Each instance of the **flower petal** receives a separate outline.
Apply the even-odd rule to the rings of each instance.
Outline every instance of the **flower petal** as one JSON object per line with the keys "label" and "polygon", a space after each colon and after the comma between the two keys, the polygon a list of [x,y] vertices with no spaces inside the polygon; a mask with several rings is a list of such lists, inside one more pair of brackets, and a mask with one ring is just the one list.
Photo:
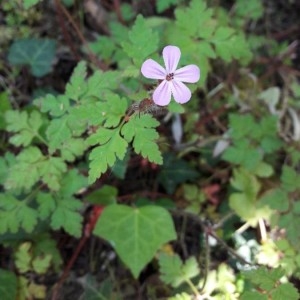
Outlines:
{"label": "flower petal", "polygon": [[174,78],[178,81],[186,82],[189,83],[193,83],[197,82],[200,78],[200,69],[195,65],[188,65],[184,67],[179,69],[174,72]]}
{"label": "flower petal", "polygon": [[171,83],[171,90],[174,98],[176,102],[181,103],[185,103],[189,101],[191,97],[191,92],[187,86],[181,82],[176,80],[172,80]]}
{"label": "flower petal", "polygon": [[147,59],[143,64],[141,68],[141,73],[142,73],[144,77],[152,79],[158,79],[162,80],[165,79],[166,75],[166,70],[160,65],[155,61],[151,59]]}
{"label": "flower petal", "polygon": [[157,105],[162,106],[168,105],[171,100],[171,83],[165,80],[160,83],[160,84],[155,90],[153,94],[153,100]]}
{"label": "flower petal", "polygon": [[181,54],[181,52],[179,48],[178,47],[169,45],[170,46],[166,46],[163,50],[163,57],[166,68],[167,73],[174,73],[177,67]]}

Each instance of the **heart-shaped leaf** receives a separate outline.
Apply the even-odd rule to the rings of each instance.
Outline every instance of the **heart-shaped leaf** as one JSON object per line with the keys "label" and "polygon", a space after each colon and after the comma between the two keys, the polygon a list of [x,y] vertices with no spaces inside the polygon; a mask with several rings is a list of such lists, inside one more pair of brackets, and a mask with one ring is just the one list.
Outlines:
{"label": "heart-shaped leaf", "polygon": [[53,58],[54,58],[56,45],[55,41],[48,39],[22,39],[14,42],[11,46],[9,50],[8,58],[9,62],[13,65],[29,65],[31,69],[31,73],[37,77],[41,77],[47,74],[51,71],[51,66]]}
{"label": "heart-shaped leaf", "polygon": [[116,251],[121,260],[127,265],[136,279],[146,264],[150,262],[159,248],[165,243],[176,238],[176,234],[171,216],[165,208],[154,206],[146,206],[138,208],[133,208],[123,205],[111,205],[106,207],[95,227],[94,233],[109,241]]}

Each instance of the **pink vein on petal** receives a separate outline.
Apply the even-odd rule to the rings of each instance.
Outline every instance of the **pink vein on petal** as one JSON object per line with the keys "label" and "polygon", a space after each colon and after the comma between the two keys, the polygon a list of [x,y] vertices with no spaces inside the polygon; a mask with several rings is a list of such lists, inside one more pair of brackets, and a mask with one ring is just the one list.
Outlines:
{"label": "pink vein on petal", "polygon": [[176,80],[173,80],[171,84],[171,90],[174,98],[176,102],[181,103],[185,103],[189,101],[191,97],[191,92],[187,86],[181,82]]}
{"label": "pink vein on petal", "polygon": [[195,65],[189,65],[184,67],[183,67],[175,71],[174,76],[176,80],[189,83],[193,83],[197,82],[200,78],[200,69]]}
{"label": "pink vein on petal", "polygon": [[141,68],[141,73],[142,73],[144,77],[152,79],[161,79],[161,80],[165,79],[166,75],[166,70],[155,61],[151,59],[147,59],[143,64]]}
{"label": "pink vein on petal", "polygon": [[163,57],[165,64],[167,73],[174,73],[177,67],[181,54],[181,52],[179,48],[178,47],[169,45],[170,46],[166,46],[163,50]]}
{"label": "pink vein on petal", "polygon": [[153,94],[153,100],[157,105],[162,106],[168,105],[171,100],[171,90],[170,83],[164,79],[155,90]]}

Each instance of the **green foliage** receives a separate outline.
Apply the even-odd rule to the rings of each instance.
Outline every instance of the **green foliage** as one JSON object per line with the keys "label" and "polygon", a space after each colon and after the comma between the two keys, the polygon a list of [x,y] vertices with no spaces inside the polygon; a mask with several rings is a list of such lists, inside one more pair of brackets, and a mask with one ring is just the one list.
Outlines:
{"label": "green foliage", "polygon": [[256,121],[252,115],[244,115],[230,114],[229,119],[230,136],[232,139],[232,145],[228,147],[223,155],[223,159],[224,159],[232,163],[240,165],[244,167],[255,174],[260,175],[261,172],[266,173],[260,167],[271,169],[266,175],[270,176],[272,174],[272,170],[271,166],[267,166],[263,161],[264,157],[268,154],[272,154],[280,148],[282,144],[277,134],[277,117],[273,116],[266,116],[259,122]]}
{"label": "green foliage", "polygon": [[137,68],[139,68],[144,60],[157,49],[158,41],[158,37],[157,33],[153,32],[147,25],[144,18],[140,14],[136,19],[135,23],[132,28],[130,32],[128,33],[129,41],[122,43],[123,48],[129,57],[132,58],[134,63]]}
{"label": "green foliage", "polygon": [[37,111],[32,111],[29,115],[26,111],[20,112],[12,110],[8,110],[5,115],[5,119],[7,123],[7,128],[6,126],[7,131],[15,133],[10,139],[10,143],[14,144],[16,146],[26,146],[30,145],[32,141],[35,137],[39,137],[39,130],[43,122],[41,114]]}
{"label": "green foliage", "polygon": [[136,279],[147,263],[149,263],[159,248],[165,243],[171,240],[175,239],[176,235],[173,223],[170,215],[164,208],[155,206],[144,206],[140,208],[133,208],[123,205],[109,205],[103,212],[95,227],[94,234],[98,235],[109,241],[114,248],[121,259],[131,271]]}
{"label": "green foliage", "polygon": [[23,0],[23,4],[25,9],[28,9],[33,6],[40,2],[42,0]]}
{"label": "green foliage", "polygon": [[177,287],[188,280],[198,275],[199,271],[198,264],[195,258],[196,257],[192,257],[183,263],[178,255],[170,255],[163,253],[159,255],[160,277],[162,281],[173,286],[173,287]]}
{"label": "green foliage", "polygon": [[262,205],[258,200],[258,194],[260,190],[261,186],[257,178],[246,170],[241,168],[241,169],[234,169],[234,175],[231,181],[231,184],[237,191],[231,194],[229,200],[229,205],[237,214],[239,216],[253,227],[257,225],[258,220],[261,218],[268,219],[271,214],[271,210],[267,207]]}
{"label": "green foliage", "polygon": [[13,65],[28,65],[30,68],[32,74],[37,77],[41,77],[47,74],[51,71],[52,65],[51,65],[54,58],[55,51],[56,45],[55,41],[48,39],[22,39],[14,42],[11,46],[9,50],[8,58],[9,62]]}
{"label": "green foliage", "polygon": [[158,177],[158,180],[163,186],[169,194],[173,193],[178,184],[186,182],[192,180],[196,179],[198,177],[198,173],[185,161],[177,158],[173,155],[164,155],[164,163]]}
{"label": "green foliage", "polygon": [[299,299],[299,294],[294,286],[290,283],[281,283],[280,280],[284,275],[284,270],[280,268],[269,270],[264,267],[257,268],[259,269],[248,271],[243,273],[247,280],[251,282],[258,291],[247,291],[242,295],[241,299],[245,300],[258,299],[273,299],[277,300],[282,299],[287,299],[294,300]]}
{"label": "green foliage", "polygon": [[[251,53],[243,33],[231,28],[229,24],[223,24],[213,17],[213,9],[207,7],[205,0],[192,0],[188,7],[184,7],[176,8],[175,13],[175,24],[171,22],[167,30],[167,39],[170,44],[175,44],[180,47],[186,56],[185,63],[187,59],[192,59],[193,63],[201,66],[201,81],[204,82],[210,69],[210,59],[220,58],[225,62],[229,62],[236,59],[246,64],[251,58]],[[195,43],[195,39],[200,42]]]}
{"label": "green foliage", "polygon": [[157,12],[160,13],[164,11],[173,5],[179,4],[177,0],[159,0],[155,2],[157,3],[156,4]]}
{"label": "green foliage", "polygon": [[133,140],[133,147],[136,153],[140,154],[151,162],[157,163],[158,164],[162,164],[163,160],[157,144],[155,141],[159,138],[157,131],[153,128],[156,128],[159,124],[159,122],[149,115],[142,115],[140,116],[136,116],[128,121],[123,127],[121,131],[127,141],[130,142]]}
{"label": "green foliage", "polygon": [[12,272],[4,270],[5,269],[0,269],[0,281],[1,283],[0,288],[1,298],[4,300],[9,300],[14,299],[16,298],[17,290],[17,279],[16,275]]}

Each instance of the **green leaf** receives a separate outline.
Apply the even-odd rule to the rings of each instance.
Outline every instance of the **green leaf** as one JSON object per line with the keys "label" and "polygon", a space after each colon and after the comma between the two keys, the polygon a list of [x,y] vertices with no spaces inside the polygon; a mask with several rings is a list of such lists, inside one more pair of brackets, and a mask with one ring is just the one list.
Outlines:
{"label": "green leaf", "polygon": [[92,97],[96,97],[97,98],[108,91],[115,89],[119,86],[120,78],[120,72],[116,71],[108,71],[104,72],[97,70],[93,75],[88,78],[87,83],[87,91],[85,95],[86,98]]}
{"label": "green leaf", "polygon": [[87,181],[87,177],[86,177],[81,174],[75,169],[71,169],[64,175],[61,181],[61,187],[59,191],[59,194],[66,198],[75,194],[79,192],[88,185]]}
{"label": "green leaf", "polygon": [[67,167],[65,163],[62,158],[58,157],[48,157],[48,158],[40,162],[38,166],[38,170],[41,177],[41,180],[47,185],[50,190],[57,191],[60,189],[61,185],[61,181],[63,173],[67,171]]}
{"label": "green leaf", "polygon": [[230,194],[229,205],[242,219],[246,221],[252,226],[256,226],[259,219],[261,218],[268,219],[272,213],[270,209],[266,206],[262,206],[260,202],[257,199],[257,195],[260,189],[260,184],[256,177],[244,169],[243,168],[234,170],[234,176],[231,180],[231,185],[240,192]]}
{"label": "green leaf", "polygon": [[118,192],[117,188],[109,185],[104,185],[99,189],[95,191],[94,191],[88,195],[87,195],[86,199],[89,203],[107,206],[108,205],[117,203],[117,198]]}
{"label": "green leaf", "polygon": [[176,238],[176,234],[172,220],[168,211],[160,207],[152,206],[144,206],[140,208],[133,208],[123,205],[111,205],[104,209],[104,210],[95,227],[94,233],[109,241],[115,249],[117,253],[124,263],[127,265],[136,279],[147,263],[149,263],[154,256],[157,250],[165,243]]}
{"label": "green leaf", "polygon": [[299,176],[297,172],[291,167],[290,166],[284,165],[282,170],[281,179],[283,189],[284,189],[289,192],[295,191],[299,189],[300,189],[300,185]]}
{"label": "green leaf", "polygon": [[118,128],[109,130],[111,129],[100,128],[96,133],[92,135],[88,138],[88,142],[92,145],[97,144],[102,144],[99,146],[94,148],[91,152],[89,156],[90,161],[89,182],[91,184],[105,172],[109,167],[113,166],[117,158],[122,159],[124,158],[127,150],[128,143],[120,136]]}
{"label": "green leaf", "polygon": [[46,255],[40,256],[35,258],[32,262],[32,267],[35,272],[39,274],[45,274],[49,268],[50,267],[52,258],[51,255],[47,254]]}
{"label": "green leaf", "polygon": [[121,98],[116,94],[110,93],[105,94],[105,96],[106,101],[108,102],[102,104],[102,115],[105,119],[104,126],[108,128],[118,126],[121,120],[125,115],[127,108],[127,103],[126,99],[122,98]]}
{"label": "green leaf", "polygon": [[151,30],[147,24],[145,20],[142,15],[138,15],[134,24],[130,32],[128,33],[129,41],[121,44],[123,48],[130,58],[132,58],[136,66],[140,67],[141,63],[151,54],[157,50],[158,44],[158,35]]}
{"label": "green leaf", "polygon": [[60,95],[56,97],[52,94],[48,94],[44,97],[42,97],[34,100],[34,104],[39,108],[41,112],[46,112],[50,114],[51,116],[55,117],[59,117],[65,114],[69,107],[70,107],[69,98],[64,95]]}
{"label": "green leaf", "polygon": [[288,211],[289,207],[289,197],[287,192],[282,189],[278,188],[274,189],[272,189],[267,191],[260,199],[261,204],[266,205],[267,205],[272,209],[276,211],[283,212],[284,212]]}
{"label": "green leaf", "polygon": [[5,119],[5,115],[6,111],[12,110],[11,109],[11,105],[8,97],[8,93],[6,92],[1,92],[0,95],[0,129],[4,129],[6,124]]}
{"label": "green leaf", "polygon": [[179,184],[193,180],[197,178],[199,174],[185,161],[181,159],[177,159],[174,155],[164,155],[164,163],[162,167],[157,180],[161,183],[168,193],[168,194],[172,194],[177,186]]}
{"label": "green leaf", "polygon": [[28,9],[40,2],[42,0],[23,0],[23,4],[25,9]]}
{"label": "green leaf", "polygon": [[62,228],[71,235],[77,237],[81,237],[82,227],[82,221],[83,219],[78,210],[81,209],[83,204],[78,200],[72,197],[62,198],[56,201],[56,207],[51,217],[51,221],[50,226],[55,230]]}
{"label": "green leaf", "polygon": [[264,295],[256,291],[246,291],[246,292],[242,294],[240,299],[243,300],[268,300],[268,296],[266,295]]}
{"label": "green leaf", "polygon": [[284,284],[280,284],[275,290],[271,291],[271,299],[276,300],[283,300],[281,299],[290,300],[298,300],[300,295],[299,294],[296,288],[290,283],[282,283]]}
{"label": "green leaf", "polygon": [[0,283],[1,281],[0,289],[1,299],[4,300],[9,300],[16,299],[17,293],[17,279],[16,275],[12,272],[2,269],[0,269]]}
{"label": "green leaf", "polygon": [[258,269],[247,271],[242,272],[246,278],[252,282],[255,285],[264,290],[269,291],[275,287],[278,283],[279,279],[283,278],[285,271],[281,268],[273,269],[269,270],[265,267],[259,267]]}
{"label": "green leaf", "polygon": [[52,120],[49,125],[46,132],[47,138],[49,142],[49,149],[50,153],[53,153],[56,149],[60,148],[61,144],[72,137],[72,133],[68,125],[68,118],[66,117],[62,117],[64,118],[54,119]]}
{"label": "green leaf", "polygon": [[15,256],[15,263],[17,268],[19,272],[24,273],[30,271],[31,267],[31,261],[32,257],[31,250],[32,246],[30,242],[25,242],[21,244],[17,250]]}
{"label": "green leaf", "polygon": [[170,255],[163,253],[159,255],[160,277],[162,281],[173,286],[173,287],[177,287],[186,281],[191,279],[199,274],[199,269],[197,261],[194,257],[190,257],[184,264],[178,255]]}
{"label": "green leaf", "polygon": [[124,125],[122,129],[122,133],[127,141],[130,142],[133,140],[133,146],[136,153],[141,154],[145,158],[146,158],[150,161],[158,164],[162,164],[162,158],[161,153],[156,142],[155,141],[159,136],[157,132],[154,128],[155,128],[159,125],[158,121],[151,116],[147,114],[139,116],[133,117]]}
{"label": "green leaf", "polygon": [[176,29],[179,28],[184,30],[185,35],[189,36],[194,37],[201,35],[201,37],[210,37],[215,26],[211,21],[210,23],[207,21],[211,20],[213,12],[212,9],[208,9],[205,1],[192,0],[190,3],[189,7],[179,8],[175,9],[176,23]]}
{"label": "green leaf", "polygon": [[9,232],[15,233],[21,228],[22,228],[29,233],[33,231],[37,223],[38,214],[36,210],[26,205],[26,201],[21,201],[16,198],[12,195],[8,194],[0,194],[0,233],[4,233]]}
{"label": "green leaf", "polygon": [[32,74],[37,77],[41,77],[51,72],[52,62],[54,58],[56,46],[56,42],[54,40],[46,39],[22,39],[14,42],[11,46],[9,50],[8,58],[9,62],[13,65],[29,65],[31,70]]}
{"label": "green leaf", "polygon": [[87,85],[85,80],[87,73],[87,69],[86,62],[82,61],[77,64],[77,65],[74,70],[70,79],[66,87],[65,94],[68,98],[78,101],[86,92],[87,90]]}
{"label": "green leaf", "polygon": [[11,110],[6,112],[5,117],[7,124],[7,128],[6,126],[7,131],[15,133],[10,139],[11,143],[17,146],[29,146],[34,138],[40,134],[38,132],[43,122],[41,116],[41,114],[37,111],[32,111],[29,116],[26,111],[20,112]]}
{"label": "green leaf", "polygon": [[178,0],[160,0],[156,1],[156,8],[158,13],[160,13],[164,11],[173,5],[174,5],[178,4]]}
{"label": "green leaf", "polygon": [[80,138],[71,138],[62,142],[62,143],[59,147],[61,154],[62,159],[69,162],[72,162],[77,158],[81,157],[84,153],[87,148],[87,146],[84,140]]}
{"label": "green leaf", "polygon": [[47,219],[55,209],[56,207],[56,203],[53,197],[50,193],[39,192],[36,199],[38,206],[39,217],[43,220]]}
{"label": "green leaf", "polygon": [[[15,164],[9,168],[8,176],[5,182],[5,187],[7,190],[23,188],[25,189],[29,189],[39,180],[40,176],[39,172],[38,167],[39,162],[43,160],[44,158],[40,150],[36,147],[29,147],[23,150],[16,158]],[[26,180],[23,179],[26,178]]]}
{"label": "green leaf", "polygon": [[34,184],[41,180],[51,189],[57,191],[60,187],[60,183],[62,175],[67,169],[65,162],[59,157],[45,157],[37,147],[28,147],[21,152],[17,157],[14,165],[10,167],[7,179],[5,183],[5,186],[8,190],[21,188],[26,190],[31,188]]}

